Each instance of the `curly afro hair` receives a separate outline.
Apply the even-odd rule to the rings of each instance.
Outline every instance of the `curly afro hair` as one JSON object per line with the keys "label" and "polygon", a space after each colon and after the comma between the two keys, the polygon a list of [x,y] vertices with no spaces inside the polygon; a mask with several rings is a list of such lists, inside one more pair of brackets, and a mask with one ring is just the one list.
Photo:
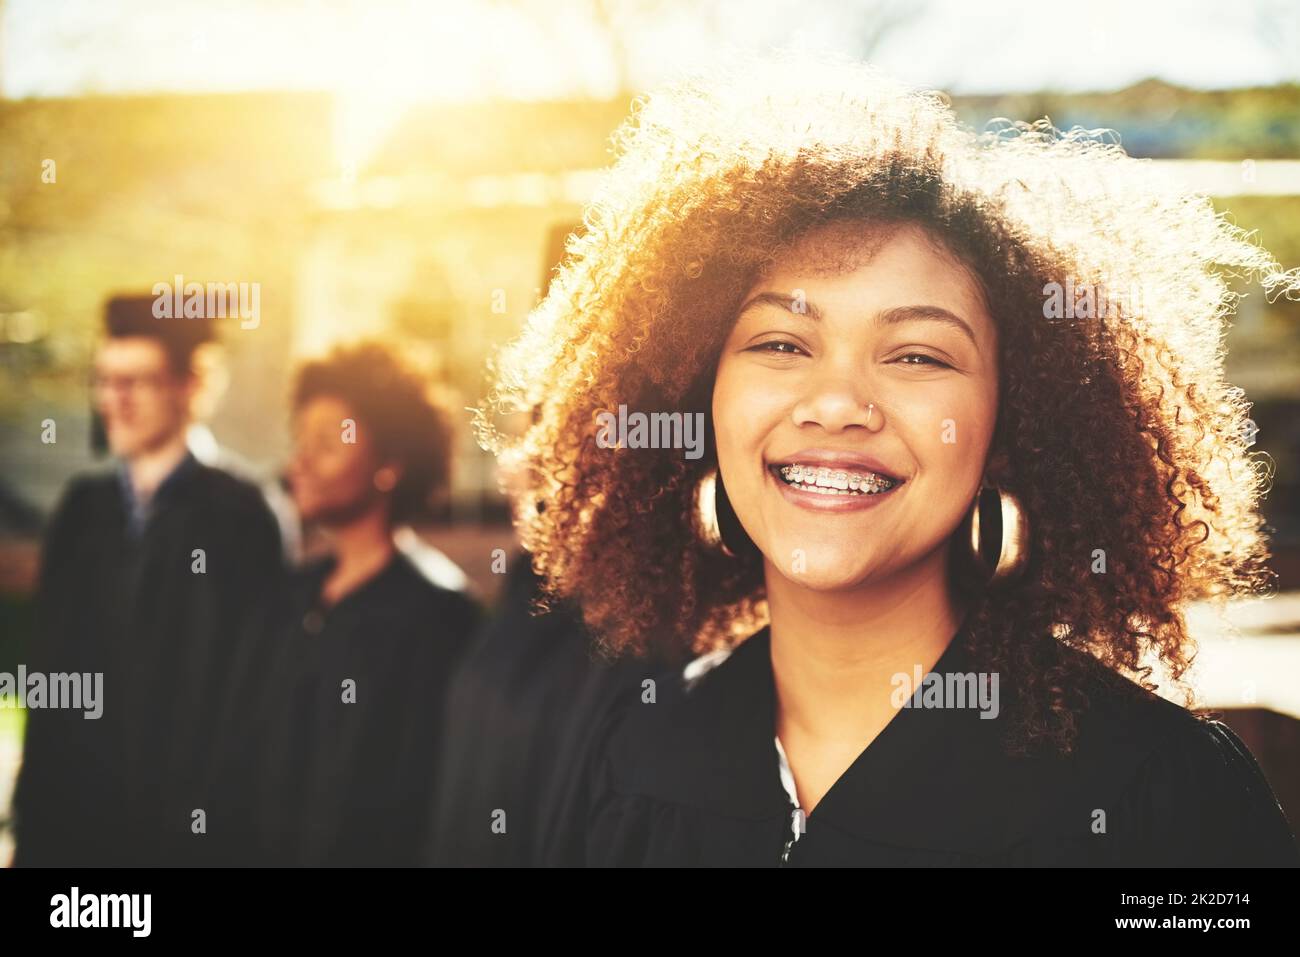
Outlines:
{"label": "curly afro hair", "polygon": [[372,341],[335,348],[328,356],[305,363],[297,373],[290,405],[295,412],[317,397],[326,396],[341,400],[350,408],[371,439],[378,462],[398,462],[403,473],[392,492],[390,520],[397,525],[427,517],[439,497],[447,492],[450,482],[454,433],[444,400],[436,397],[422,376],[400,362],[388,348]]}
{"label": "curly afro hair", "polygon": [[[526,511],[519,530],[551,597],[576,600],[606,650],[688,655],[736,642],[767,620],[761,560],[726,557],[703,540],[695,490],[716,465],[715,454],[692,461],[671,450],[616,454],[596,444],[595,415],[617,407],[706,411],[719,354],[745,292],[777,255],[811,227],[851,219],[920,224],[977,275],[999,332],[999,409],[990,455],[1007,463],[1004,483],[1026,507],[1031,536],[1027,571],[1007,588],[975,588],[967,620],[971,652],[1016,686],[1010,749],[1071,748],[1091,684],[1126,672],[1150,690],[1153,658],[1179,683],[1195,651],[1182,611],[1187,600],[1259,594],[1271,586],[1258,502],[1268,479],[1268,464],[1249,453],[1247,400],[1223,378],[1221,337],[1238,298],[1228,283],[1234,276],[1258,280],[1268,294],[1300,292],[1300,281],[1199,195],[1190,195],[1101,135],[1006,121],[980,134],[960,126],[940,94],[911,91],[858,64],[819,55],[784,54],[713,67],[639,101],[615,138],[618,151],[549,290],[518,339],[497,356],[495,384],[476,417],[482,443],[527,465],[538,508]],[[1051,284],[1096,292],[1096,309],[1053,311],[1046,304]],[[533,426],[522,436],[504,436],[492,425],[495,414],[533,409]],[[1107,574],[1093,574],[1096,548],[1105,551]]]}

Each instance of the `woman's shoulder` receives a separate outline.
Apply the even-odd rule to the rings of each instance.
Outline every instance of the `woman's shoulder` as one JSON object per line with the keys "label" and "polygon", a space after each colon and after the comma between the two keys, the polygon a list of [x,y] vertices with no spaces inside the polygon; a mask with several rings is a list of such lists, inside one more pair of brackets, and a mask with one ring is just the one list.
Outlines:
{"label": "woman's shoulder", "polygon": [[408,627],[391,629],[394,635],[401,634],[414,641],[427,641],[431,635],[441,638],[450,635],[469,639],[482,623],[485,611],[477,599],[465,592],[431,580],[409,556],[399,551],[394,553],[388,566],[366,594],[375,613],[399,620]]}
{"label": "woman's shoulder", "polygon": [[[720,650],[675,666],[661,665],[636,685],[627,687],[611,701],[599,724],[587,781],[586,863],[593,866],[637,866],[693,863],[710,857],[705,847],[767,819],[778,819],[785,814],[785,797],[775,773],[775,752],[771,731],[765,728],[761,677],[761,639],[752,636],[733,649]],[[743,840],[732,850],[743,858]],[[734,861],[731,851],[716,859]]]}
{"label": "woman's shoulder", "polygon": [[1094,830],[1117,832],[1116,855],[1138,862],[1176,865],[1298,865],[1300,857],[1290,825],[1257,759],[1218,711],[1192,711],[1108,670],[1098,661],[1095,667],[1106,671],[1090,689],[1088,706],[1079,716],[1077,750],[1068,763],[1070,786],[1094,798],[1096,806],[1088,811]]}
{"label": "woman's shoulder", "polygon": [[1254,765],[1254,759],[1239,738],[1222,719],[1221,713],[1204,709],[1191,710],[1115,672],[1085,651],[1063,647],[1062,654],[1083,663],[1077,674],[1086,674],[1086,705],[1078,714],[1078,754],[1082,760],[1106,760],[1126,763],[1136,767],[1175,754],[1206,768],[1222,766],[1240,769],[1244,760]]}
{"label": "woman's shoulder", "polygon": [[657,666],[636,689],[618,699],[606,713],[605,751],[612,757],[614,769],[629,786],[652,786],[668,762],[680,762],[693,753],[709,754],[707,741],[737,719],[755,721],[764,701],[765,631],[746,638],[736,646],[705,653],[683,664]]}

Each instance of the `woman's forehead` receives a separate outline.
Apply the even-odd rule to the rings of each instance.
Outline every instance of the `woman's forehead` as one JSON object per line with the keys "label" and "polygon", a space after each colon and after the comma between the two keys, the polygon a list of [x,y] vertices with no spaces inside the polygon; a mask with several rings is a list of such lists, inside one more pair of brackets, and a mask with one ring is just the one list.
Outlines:
{"label": "woman's forehead", "polygon": [[960,260],[948,249],[939,233],[917,222],[851,219],[836,221],[811,227],[795,236],[778,249],[762,272],[763,277],[777,272],[798,271],[814,277],[832,277],[856,271],[869,264],[885,250],[896,252],[902,247],[912,252],[927,252],[930,258],[947,259],[960,266]]}
{"label": "woman's forehead", "polygon": [[294,419],[299,422],[317,425],[325,424],[330,425],[338,424],[344,419],[353,417],[350,405],[343,398],[328,394],[320,394],[310,398],[295,410]]}
{"label": "woman's forehead", "polygon": [[795,289],[811,299],[819,289],[825,293],[849,291],[861,281],[869,281],[873,290],[923,294],[950,300],[967,312],[981,314],[985,312],[981,288],[971,269],[945,247],[937,235],[916,223],[887,223],[851,221],[815,227],[794,240],[772,260],[750,288],[750,297],[767,290],[794,295]]}

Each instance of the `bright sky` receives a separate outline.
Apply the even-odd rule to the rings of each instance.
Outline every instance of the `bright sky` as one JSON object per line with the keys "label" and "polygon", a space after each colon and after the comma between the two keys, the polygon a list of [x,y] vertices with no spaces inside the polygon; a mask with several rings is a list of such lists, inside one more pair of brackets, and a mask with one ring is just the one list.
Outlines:
{"label": "bright sky", "polygon": [[[431,98],[534,97],[616,93],[620,61],[632,86],[640,90],[726,46],[803,46],[862,55],[872,21],[901,18],[876,47],[874,61],[908,82],[962,93],[1033,89],[1110,90],[1152,75],[1190,86],[1220,88],[1300,79],[1300,3],[1295,0],[949,0],[860,0],[482,0],[466,3],[401,0],[182,0],[0,0],[3,7],[0,88],[9,97],[69,95],[86,92],[203,91],[321,89],[396,102]],[[612,29],[601,29],[598,9],[611,9]]]}

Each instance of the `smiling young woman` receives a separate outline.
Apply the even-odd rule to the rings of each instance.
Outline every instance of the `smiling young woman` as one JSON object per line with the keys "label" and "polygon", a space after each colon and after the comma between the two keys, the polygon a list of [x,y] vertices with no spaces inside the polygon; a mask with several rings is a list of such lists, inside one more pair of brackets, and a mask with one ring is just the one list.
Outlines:
{"label": "smiling young woman", "polygon": [[[1263,479],[1248,454],[1244,397],[1224,381],[1219,342],[1232,301],[1228,272],[1252,274],[1267,290],[1300,289],[1300,282],[1198,197],[1182,195],[1114,146],[1036,126],[977,135],[962,129],[937,95],[910,92],[858,65],[793,54],[721,67],[647,98],[619,135],[620,155],[525,334],[502,354],[491,408],[536,409],[533,428],[508,441],[480,419],[483,434],[528,463],[541,509],[529,510],[520,532],[552,594],[576,601],[606,649],[700,656],[609,714],[591,777],[588,861],[596,865],[957,864],[1296,864],[1290,828],[1254,758],[1224,723],[1157,696],[1149,665],[1158,658],[1178,685],[1194,649],[1182,613],[1188,600],[1253,595],[1269,582],[1256,505]],[[708,413],[708,453],[603,447],[594,440],[598,415],[620,407]],[[1106,309],[1045,309],[1046,289],[1064,286],[1104,296]],[[937,675],[933,697],[912,676]]]}

